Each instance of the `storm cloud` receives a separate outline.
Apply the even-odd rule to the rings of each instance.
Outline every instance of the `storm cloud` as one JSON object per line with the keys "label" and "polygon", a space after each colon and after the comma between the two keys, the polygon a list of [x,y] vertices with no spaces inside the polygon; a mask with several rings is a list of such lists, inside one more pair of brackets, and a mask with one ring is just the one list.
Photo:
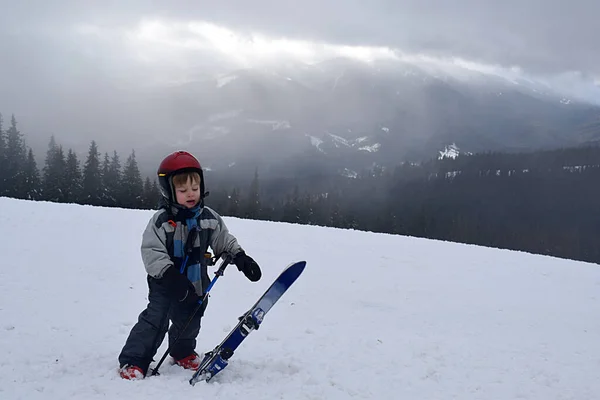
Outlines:
{"label": "storm cloud", "polygon": [[283,0],[169,1],[15,1],[1,0],[0,8],[0,113],[14,113],[44,140],[51,134],[64,134],[84,144],[96,132],[118,132],[119,139],[128,138],[134,145],[136,136],[127,133],[148,129],[160,129],[160,121],[145,121],[144,116],[158,113],[143,96],[143,89],[154,84],[194,78],[194,74],[213,72],[249,62],[270,61],[282,54],[308,60],[320,56],[352,55],[365,58],[395,56],[411,59],[475,65],[475,69],[537,77],[571,94],[600,103],[600,25],[596,22],[600,11],[600,2],[593,0],[558,1],[554,0],[362,0]]}
{"label": "storm cloud", "polygon": [[476,62],[510,67],[517,66],[533,73],[556,74],[568,71],[575,71],[596,76],[600,75],[600,25],[596,22],[600,11],[600,3],[593,0],[560,1],[552,0],[454,0],[367,0],[326,1],[316,0],[266,0],[145,2],[136,0],[125,2],[96,2],[94,7],[87,2],[57,0],[52,2],[4,2],[2,22],[4,29],[15,33],[33,30],[42,33],[78,24],[90,24],[114,29],[132,26],[143,18],[161,18],[183,21],[208,21],[228,28],[240,33],[257,32],[276,38],[282,37],[342,45],[387,47],[410,53],[421,53],[441,57],[459,57]]}

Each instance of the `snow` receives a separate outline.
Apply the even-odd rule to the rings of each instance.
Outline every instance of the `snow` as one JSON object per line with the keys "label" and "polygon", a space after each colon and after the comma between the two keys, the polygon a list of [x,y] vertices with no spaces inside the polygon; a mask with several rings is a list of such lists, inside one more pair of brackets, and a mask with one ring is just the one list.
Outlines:
{"label": "snow", "polygon": [[309,137],[312,146],[313,146],[319,150],[320,152],[325,153],[321,146],[323,144],[323,140],[320,139],[311,135],[305,135]]}
{"label": "snow", "polygon": [[445,146],[444,150],[438,152],[439,154],[438,159],[449,158],[453,158],[453,159],[460,155],[460,150],[457,145],[454,142],[453,144]]}
{"label": "snow", "polygon": [[310,139],[312,145],[316,147],[317,147],[323,143],[324,142],[320,139],[316,137],[309,135],[308,135]]}
{"label": "snow", "polygon": [[347,168],[344,168],[341,173],[341,175],[348,178],[352,178],[354,179],[358,177],[358,173],[355,171],[351,170]]}
{"label": "snow", "polygon": [[[355,139],[347,139],[341,136],[328,132],[326,132],[327,134],[332,140],[333,145],[337,148],[346,147],[354,149],[358,151],[376,152],[380,149],[381,145],[380,143],[377,143],[370,145],[359,146],[364,142],[369,140],[371,138],[368,136],[362,136]],[[320,142],[318,143],[314,141],[311,136],[311,143],[318,148],[322,144],[322,140],[318,139]]]}
{"label": "snow", "polygon": [[[306,271],[267,315],[260,329],[250,335],[230,361],[229,366],[209,383],[188,384],[191,373],[171,364],[169,357],[161,367],[161,375],[138,381],[124,381],[117,376],[117,357],[138,315],[146,305],[147,287],[139,253],[141,233],[153,212],[25,201],[0,198],[0,399],[216,399],[475,399],[496,400],[519,399],[597,399],[600,391],[600,269],[597,265],[517,252],[415,238],[331,228],[225,218],[230,230],[263,268],[263,280],[249,283],[232,265],[214,287],[198,341],[197,351],[208,351],[218,343],[286,265],[294,261],[307,260]],[[166,348],[165,342],[154,359],[159,360]]]}
{"label": "snow", "polygon": [[328,134],[333,140],[336,147],[339,147],[339,144],[343,144],[341,145],[348,147],[352,147],[348,140],[338,135],[332,134],[333,133],[328,133]]}
{"label": "snow", "polygon": [[376,152],[380,149],[381,145],[382,144],[377,143],[376,144],[368,146],[363,146],[358,148],[359,151]]}
{"label": "snow", "polygon": [[566,170],[570,172],[581,172],[589,169],[596,168],[600,168],[600,165],[596,164],[590,164],[588,165],[581,165],[567,166],[563,166],[563,170]]}

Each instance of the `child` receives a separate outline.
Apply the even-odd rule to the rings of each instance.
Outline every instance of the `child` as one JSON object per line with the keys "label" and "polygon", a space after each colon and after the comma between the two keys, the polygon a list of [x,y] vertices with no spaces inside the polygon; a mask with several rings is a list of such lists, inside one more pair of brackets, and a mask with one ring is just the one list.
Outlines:
{"label": "child", "polygon": [[210,280],[204,255],[210,245],[216,255],[231,254],[236,267],[251,281],[256,282],[261,278],[261,270],[255,261],[244,252],[233,235],[229,233],[221,217],[214,210],[204,206],[205,189],[202,169],[196,158],[188,152],[178,151],[167,156],[161,163],[158,170],[159,185],[163,201],[160,209],[154,214],[143,233],[141,249],[142,258],[147,274],[149,291],[147,308],[139,315],[138,321],[132,329],[119,356],[120,376],[125,379],[136,379],[145,377],[151,362],[166,334],[170,319],[172,323],[169,333],[170,354],[177,364],[187,369],[197,370],[201,360],[195,351],[196,339],[200,329],[200,320],[206,308],[206,301],[178,340],[174,342],[205,292]]}

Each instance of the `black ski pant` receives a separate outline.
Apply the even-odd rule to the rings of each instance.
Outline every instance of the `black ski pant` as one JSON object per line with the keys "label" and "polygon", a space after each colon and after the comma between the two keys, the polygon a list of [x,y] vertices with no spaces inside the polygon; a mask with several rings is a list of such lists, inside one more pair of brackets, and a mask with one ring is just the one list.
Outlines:
{"label": "black ski pant", "polygon": [[[185,304],[172,299],[171,295],[158,279],[147,276],[149,291],[147,308],[141,312],[136,323],[133,327],[118,358],[121,367],[128,364],[140,367],[146,374],[150,365],[168,330],[169,337],[170,355],[177,360],[187,357],[194,352],[196,345],[196,338],[199,333],[201,319],[208,303],[204,303],[177,342],[173,343],[197,306],[197,304]],[[169,330],[169,321],[173,322]]]}

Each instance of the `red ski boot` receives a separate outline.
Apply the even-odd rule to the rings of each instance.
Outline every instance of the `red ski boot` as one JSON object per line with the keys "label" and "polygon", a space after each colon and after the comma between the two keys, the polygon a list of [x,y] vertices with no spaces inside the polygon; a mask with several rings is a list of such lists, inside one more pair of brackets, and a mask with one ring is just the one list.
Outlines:
{"label": "red ski boot", "polygon": [[119,371],[120,375],[123,379],[132,380],[144,379],[144,374],[141,368],[137,367],[138,366],[125,365]]}
{"label": "red ski boot", "polygon": [[176,360],[176,364],[186,369],[193,370],[197,370],[199,367],[202,361],[198,354],[194,352],[190,355],[182,359],[178,360]]}

